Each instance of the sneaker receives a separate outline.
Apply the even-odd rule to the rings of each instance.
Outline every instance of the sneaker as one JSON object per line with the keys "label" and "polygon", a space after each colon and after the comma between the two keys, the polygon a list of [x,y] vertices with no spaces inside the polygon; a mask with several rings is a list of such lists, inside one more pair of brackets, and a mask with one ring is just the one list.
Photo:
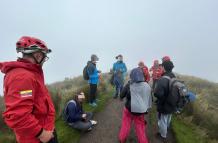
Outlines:
{"label": "sneaker", "polygon": [[158,139],[164,143],[167,143],[167,140],[164,136],[163,138],[159,132],[156,134],[157,138]]}
{"label": "sneaker", "polygon": [[96,99],[95,102],[100,102],[101,100],[100,99]]}
{"label": "sneaker", "polygon": [[97,125],[97,121],[93,120],[90,120],[91,124],[93,125]]}
{"label": "sneaker", "polygon": [[86,131],[91,131],[92,129],[92,127],[91,127]]}
{"label": "sneaker", "polygon": [[94,105],[92,106],[97,106],[97,103],[95,102],[91,103]]}
{"label": "sneaker", "polygon": [[89,103],[90,106],[95,107],[98,105],[94,102],[93,103]]}

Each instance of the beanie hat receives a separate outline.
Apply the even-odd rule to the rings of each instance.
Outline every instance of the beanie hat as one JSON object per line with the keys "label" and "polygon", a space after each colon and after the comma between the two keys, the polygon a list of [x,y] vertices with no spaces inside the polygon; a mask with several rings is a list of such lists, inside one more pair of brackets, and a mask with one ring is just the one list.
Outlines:
{"label": "beanie hat", "polygon": [[91,61],[99,61],[99,57],[98,59],[97,55],[93,54],[92,56],[91,54]]}

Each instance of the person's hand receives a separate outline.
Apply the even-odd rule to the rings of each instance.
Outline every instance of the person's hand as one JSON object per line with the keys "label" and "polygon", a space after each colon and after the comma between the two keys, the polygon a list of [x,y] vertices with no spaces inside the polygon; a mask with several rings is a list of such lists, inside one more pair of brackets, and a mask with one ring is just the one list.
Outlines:
{"label": "person's hand", "polygon": [[39,137],[38,136],[39,140],[43,143],[46,143],[52,139],[54,137],[53,132],[54,131],[48,131],[44,129],[43,130]]}
{"label": "person's hand", "polygon": [[86,119],[87,115],[88,114],[82,114],[82,118],[85,119]]}

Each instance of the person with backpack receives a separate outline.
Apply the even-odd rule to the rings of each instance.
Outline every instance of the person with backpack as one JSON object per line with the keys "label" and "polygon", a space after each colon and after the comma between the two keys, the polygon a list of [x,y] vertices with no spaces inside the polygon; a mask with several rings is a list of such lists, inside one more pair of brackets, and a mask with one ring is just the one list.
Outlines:
{"label": "person with backpack", "polygon": [[125,106],[123,110],[122,124],[121,127],[119,134],[119,139],[120,143],[125,143],[130,131],[132,121],[134,123],[135,127],[135,131],[139,143],[148,143],[148,140],[146,132],[145,133],[147,123],[144,118],[144,115],[147,114],[148,109],[151,108],[151,104],[150,100],[151,96],[151,89],[148,83],[146,82],[145,81],[143,72],[139,67],[133,69],[130,74],[130,80],[124,87],[121,93],[120,97],[121,101],[124,97],[126,97],[126,101]]}
{"label": "person with backpack", "polygon": [[113,64],[113,81],[115,86],[116,92],[115,90],[114,98],[117,98],[120,94],[122,90],[124,82],[125,76],[126,71],[127,73],[127,68],[124,62],[123,61],[123,56],[121,55],[119,55],[115,57],[117,60],[117,62]]}
{"label": "person with backpack", "polygon": [[152,89],[154,90],[155,85],[158,79],[162,76],[163,72],[163,69],[161,65],[160,65],[158,60],[154,60],[153,66],[151,67],[149,71],[151,72],[152,82]]}
{"label": "person with backpack", "polygon": [[51,49],[48,48],[44,41],[34,37],[27,36],[23,36],[17,41],[16,46],[16,51],[22,53],[22,57],[18,58],[17,61],[12,61],[8,62],[0,63],[0,68],[1,72],[5,74],[4,79],[4,94],[5,104],[6,108],[3,116],[5,122],[14,132],[18,143],[48,143],[57,143],[58,141],[55,129],[55,109],[51,97],[47,88],[44,82],[44,76],[42,67],[48,59],[47,54],[51,53]]}
{"label": "person with backpack", "polygon": [[142,70],[144,74],[145,81],[148,83],[150,80],[150,75],[148,69],[148,67],[143,63],[145,62],[141,61],[138,63],[138,65]]}
{"label": "person with backpack", "polygon": [[[176,106],[175,104],[169,104],[168,101],[170,101],[174,100],[174,103],[176,103],[178,99],[174,99],[171,94],[170,88],[170,80],[168,79],[175,78],[175,74],[172,71],[174,67],[173,62],[171,61],[164,61],[162,64],[164,71],[164,73],[162,77],[157,81],[154,91],[154,95],[157,99],[157,103],[158,121],[158,130],[159,128],[157,135],[163,142],[166,142],[167,134],[167,129],[169,128],[171,120],[172,113],[174,113],[175,112],[177,107]],[[167,77],[169,78],[166,78]]]}
{"label": "person with backpack", "polygon": [[63,115],[64,116],[64,120],[68,123],[68,125],[75,129],[82,131],[91,131],[93,127],[93,126],[97,124],[97,121],[93,120],[92,121],[93,114],[90,112],[84,112],[83,109],[82,104],[85,99],[85,96],[83,92],[79,93],[80,94],[75,95],[74,99],[69,101],[68,102],[65,107]]}
{"label": "person with backpack", "polygon": [[87,77],[90,89],[89,96],[89,105],[94,106],[92,107],[96,107],[97,106],[96,97],[97,91],[97,87],[99,82],[99,78],[101,71],[97,70],[97,69],[96,65],[99,60],[100,59],[96,56],[98,55],[93,54],[92,56],[91,54],[91,61],[88,61],[87,66],[83,69],[85,69],[85,74]]}

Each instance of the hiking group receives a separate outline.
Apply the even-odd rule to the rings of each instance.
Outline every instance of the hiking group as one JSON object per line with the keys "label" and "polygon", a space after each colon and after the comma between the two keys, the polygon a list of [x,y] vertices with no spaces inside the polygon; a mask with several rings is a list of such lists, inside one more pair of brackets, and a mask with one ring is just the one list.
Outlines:
{"label": "hiking group", "polygon": [[[47,88],[44,82],[44,77],[42,67],[44,63],[48,60],[47,54],[51,52],[43,41],[33,37],[25,36],[20,38],[16,44],[16,48],[17,52],[21,52],[22,56],[15,61],[0,63],[1,72],[5,74],[4,79],[4,91],[5,111],[3,114],[4,121],[15,133],[17,142],[22,143],[57,143],[58,141],[55,126],[55,111],[54,106]],[[122,121],[119,135],[119,142],[125,143],[129,134],[132,122],[134,122],[137,139],[139,143],[149,143],[146,132],[146,122],[144,116],[149,113],[149,110],[152,106],[153,100],[157,107],[157,123],[158,129],[157,136],[161,141],[166,142],[167,140],[167,132],[170,125],[172,114],[176,112],[180,112],[183,107],[194,94],[188,91],[184,83],[178,80],[172,71],[174,67],[172,60],[167,56],[163,57],[160,65],[157,59],[149,70],[142,60],[139,62],[137,67],[131,70],[128,81],[125,81],[127,73],[127,68],[122,55],[118,55],[111,71],[112,75],[110,82],[115,88],[114,99],[118,98],[122,100],[126,98],[125,106],[123,110]],[[98,106],[97,90],[99,82],[99,78],[101,78],[101,71],[97,69],[96,65],[99,60],[98,56],[93,54],[83,70],[83,78],[88,81],[89,87],[89,94],[86,98],[82,91],[77,93],[65,106],[63,114],[65,120],[70,127],[83,131],[91,131],[93,127],[98,123],[92,119],[93,113],[83,111],[83,101],[88,97],[89,105],[94,108]]]}

